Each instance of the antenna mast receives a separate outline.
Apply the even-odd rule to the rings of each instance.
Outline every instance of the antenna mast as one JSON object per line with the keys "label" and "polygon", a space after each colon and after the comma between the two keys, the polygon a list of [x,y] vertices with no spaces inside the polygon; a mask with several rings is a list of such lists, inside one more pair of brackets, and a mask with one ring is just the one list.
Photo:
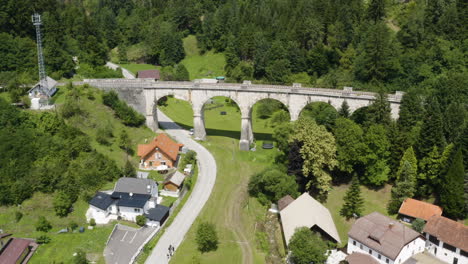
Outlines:
{"label": "antenna mast", "polygon": [[40,91],[43,95],[48,97],[49,96],[49,92],[45,67],[43,54],[42,45],[42,39],[40,27],[42,24],[41,20],[41,16],[37,13],[35,13],[32,17],[32,22],[36,29],[37,48],[38,60],[39,75],[40,83]]}

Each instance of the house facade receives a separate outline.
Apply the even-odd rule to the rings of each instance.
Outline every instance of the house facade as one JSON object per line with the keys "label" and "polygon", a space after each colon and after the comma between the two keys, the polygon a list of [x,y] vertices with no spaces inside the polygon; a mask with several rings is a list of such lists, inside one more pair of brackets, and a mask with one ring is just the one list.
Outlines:
{"label": "house facade", "polygon": [[428,252],[446,263],[457,264],[468,264],[468,227],[462,224],[442,216],[435,215],[429,218],[423,230],[423,233],[426,238],[426,248]]}
{"label": "house facade", "polygon": [[425,247],[425,239],[417,232],[393,219],[376,212],[360,218],[359,218],[352,227],[348,234],[349,237],[347,249],[347,254],[357,253],[366,254],[372,257],[381,264],[399,264],[403,263],[412,256],[424,251]]}
{"label": "house facade", "polygon": [[120,178],[116,184],[112,192],[98,192],[89,202],[90,206],[86,214],[88,221],[92,218],[94,218],[97,224],[105,224],[112,220],[121,219],[129,221],[136,221],[136,217],[139,215],[143,215],[149,211],[149,210],[158,206],[158,186],[153,180],[149,179],[127,178]]}
{"label": "house facade", "polygon": [[175,143],[170,137],[163,133],[161,133],[152,141],[148,144],[142,144],[138,145],[138,155],[140,158],[140,169],[153,170],[164,171],[171,168],[175,167],[178,160],[180,150],[183,146],[183,144]]}

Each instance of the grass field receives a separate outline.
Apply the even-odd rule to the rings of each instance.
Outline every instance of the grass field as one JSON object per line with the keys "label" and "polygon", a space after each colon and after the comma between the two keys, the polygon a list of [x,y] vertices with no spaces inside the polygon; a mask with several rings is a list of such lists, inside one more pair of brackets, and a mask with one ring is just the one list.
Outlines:
{"label": "grass field", "polygon": [[209,51],[204,54],[200,54],[199,50],[197,46],[197,41],[195,36],[191,35],[184,39],[184,48],[186,55],[185,59],[181,63],[186,67],[189,72],[190,80],[204,78],[211,78],[219,76],[224,76],[225,74],[224,68],[226,63],[225,58],[223,53],[216,53],[213,51]]}
{"label": "grass field", "polygon": [[154,65],[148,64],[140,64],[132,63],[130,64],[119,64],[119,66],[126,69],[135,75],[135,77],[138,72],[138,71],[156,69],[161,68]]}
{"label": "grass field", "polygon": [[[208,202],[173,259],[173,263],[225,263],[246,263],[244,257],[246,253],[245,246],[247,241],[251,251],[252,263],[265,263],[264,254],[258,247],[255,238],[255,226],[264,220],[266,213],[266,208],[262,207],[255,199],[249,198],[246,192],[246,184],[251,175],[272,164],[276,155],[275,150],[267,151],[257,147],[257,152],[239,152],[238,147],[238,140],[240,136],[240,114],[234,107],[224,106],[211,110],[205,110],[205,124],[208,137],[204,144],[217,160],[218,174],[215,188]],[[339,214],[348,185],[333,186],[325,205],[331,212],[342,241],[341,247],[347,244],[347,233],[353,223],[353,219],[348,221]],[[215,252],[201,254],[197,252],[195,241],[195,227],[203,220],[211,221],[217,226],[221,242],[219,249]],[[193,116],[191,106],[186,102],[173,98],[169,98],[166,106],[159,108],[176,122],[187,129],[193,126]],[[390,186],[388,185],[379,190],[373,190],[363,186],[361,188],[364,199],[364,214],[376,211],[386,214],[386,205],[390,197]],[[268,124],[268,119],[264,120],[256,118],[256,106],[254,106],[252,117],[254,134],[258,144],[258,139],[271,140],[271,128]],[[224,97],[214,97],[214,103],[224,102]],[[228,115],[220,116],[219,111],[226,111]]]}

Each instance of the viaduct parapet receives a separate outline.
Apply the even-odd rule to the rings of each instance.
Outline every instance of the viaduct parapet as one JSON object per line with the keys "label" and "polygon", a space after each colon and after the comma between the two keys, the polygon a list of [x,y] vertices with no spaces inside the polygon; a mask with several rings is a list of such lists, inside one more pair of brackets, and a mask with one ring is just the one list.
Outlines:
{"label": "viaduct parapet", "polygon": [[[236,102],[240,109],[241,115],[241,129],[240,150],[249,150],[250,145],[253,141],[252,118],[253,105],[260,100],[269,98],[277,100],[284,104],[290,113],[291,121],[297,120],[304,107],[313,102],[326,102],[338,110],[345,100],[348,104],[351,112],[369,105],[375,100],[376,93],[355,91],[350,87],[346,87],[342,90],[302,87],[299,83],[291,86],[267,85],[255,85],[246,80],[243,84],[227,83],[206,83],[198,81],[190,82],[170,82],[135,79],[86,79],[78,84],[86,83],[103,90],[115,90],[123,100],[139,112],[145,115],[147,126],[154,130],[158,130],[158,122],[156,108],[157,102],[165,96],[172,95],[176,98],[187,101],[191,104],[193,110],[194,126],[194,137],[203,141],[206,137],[203,106],[212,98],[218,96],[225,96]],[[392,118],[398,118],[399,108],[403,93],[398,91],[394,94],[388,94],[388,100],[390,102]]]}

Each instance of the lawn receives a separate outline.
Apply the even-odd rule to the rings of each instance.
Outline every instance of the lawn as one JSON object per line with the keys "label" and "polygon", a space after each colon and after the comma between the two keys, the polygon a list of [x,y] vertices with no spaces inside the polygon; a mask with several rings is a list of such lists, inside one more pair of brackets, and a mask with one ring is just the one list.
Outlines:
{"label": "lawn", "polygon": [[[85,229],[84,233],[78,233],[57,234],[58,230],[69,227],[71,222],[75,222],[80,226],[87,227],[85,213],[88,207],[88,203],[80,199],[74,205],[74,211],[66,217],[62,218],[55,215],[52,203],[52,196],[49,194],[36,193],[32,198],[27,200],[19,207],[0,207],[0,228],[16,237],[35,238],[43,233],[35,230],[35,224],[40,216],[45,216],[52,225],[52,230],[46,234],[51,238],[51,242],[40,246],[29,263],[59,263],[71,263],[73,254],[79,249],[87,253],[89,259],[93,259],[98,263],[105,263],[102,254],[107,240],[113,228],[113,224],[97,227],[93,230]],[[15,211],[20,211],[24,214],[19,223],[15,221]]]}
{"label": "lawn", "polygon": [[151,64],[142,64],[132,63],[130,64],[119,64],[121,67],[126,69],[136,76],[136,74],[139,72],[137,71],[156,69],[161,68]]}
{"label": "lawn", "polygon": [[213,78],[219,76],[225,76],[224,68],[226,63],[225,58],[223,53],[216,53],[213,51],[209,51],[201,55],[197,46],[197,41],[195,36],[191,35],[183,39],[184,49],[187,56],[180,62],[185,66],[189,72],[190,80],[204,78]]}

